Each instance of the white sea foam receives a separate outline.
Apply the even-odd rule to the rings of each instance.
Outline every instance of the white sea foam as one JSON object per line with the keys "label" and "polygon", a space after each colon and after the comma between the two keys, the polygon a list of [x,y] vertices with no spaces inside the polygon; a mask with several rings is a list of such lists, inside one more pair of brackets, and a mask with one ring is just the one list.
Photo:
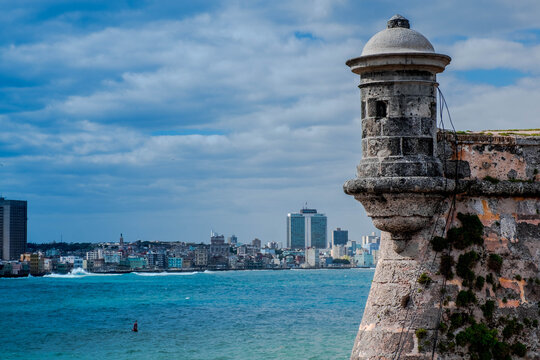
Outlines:
{"label": "white sea foam", "polygon": [[82,278],[86,276],[84,275],[75,275],[70,273],[64,274],[59,274],[54,273],[50,274],[44,275],[44,277],[53,278]]}
{"label": "white sea foam", "polygon": [[197,272],[133,272],[133,274],[141,276],[178,276],[193,275],[197,274]]}
{"label": "white sea foam", "polygon": [[92,276],[118,276],[123,274],[111,273],[94,273],[88,272],[81,268],[77,268],[72,270],[68,273],[66,274],[59,274],[55,273],[44,275],[44,277],[55,278],[80,278]]}
{"label": "white sea foam", "polygon": [[90,273],[81,268],[75,268],[71,270],[70,273],[74,275],[89,275]]}

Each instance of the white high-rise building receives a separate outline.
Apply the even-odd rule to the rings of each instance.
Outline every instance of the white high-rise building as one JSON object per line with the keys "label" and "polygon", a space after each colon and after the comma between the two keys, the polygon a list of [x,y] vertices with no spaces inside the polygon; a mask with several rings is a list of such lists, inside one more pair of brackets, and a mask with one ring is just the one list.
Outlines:
{"label": "white high-rise building", "polygon": [[307,248],[305,252],[306,265],[309,267],[318,267],[319,263],[319,250],[315,248]]}
{"label": "white high-rise building", "polygon": [[320,214],[314,209],[302,208],[299,213],[289,213],[287,217],[287,247],[293,249],[309,248],[310,247],[323,249],[327,247],[327,218],[324,214]]}
{"label": "white high-rise building", "polygon": [[93,260],[102,259],[103,257],[103,251],[100,247],[99,249],[91,251],[86,253],[86,260]]}

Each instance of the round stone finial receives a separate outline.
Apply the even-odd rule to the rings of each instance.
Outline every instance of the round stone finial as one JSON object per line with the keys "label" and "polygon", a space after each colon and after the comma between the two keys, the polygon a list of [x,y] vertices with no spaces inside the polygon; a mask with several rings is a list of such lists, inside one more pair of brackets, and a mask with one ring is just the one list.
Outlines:
{"label": "round stone finial", "polygon": [[349,60],[346,63],[351,69],[355,73],[360,75],[367,72],[392,69],[412,68],[426,70],[434,73],[438,73],[442,72],[452,59],[449,56],[435,53],[433,46],[425,36],[418,32],[410,28],[409,20],[400,15],[395,15],[387,21],[387,27],[370,38],[365,45],[360,56]]}
{"label": "round stone finial", "polygon": [[417,31],[410,29],[409,20],[400,15],[394,15],[387,23],[387,28],[374,35],[366,44],[362,52],[362,56],[370,55],[396,53],[434,53],[434,48],[427,38]]}
{"label": "round stone finial", "polygon": [[409,20],[402,16],[398,14],[397,14],[388,20],[387,24],[387,28],[395,28],[397,27],[410,29],[410,25]]}

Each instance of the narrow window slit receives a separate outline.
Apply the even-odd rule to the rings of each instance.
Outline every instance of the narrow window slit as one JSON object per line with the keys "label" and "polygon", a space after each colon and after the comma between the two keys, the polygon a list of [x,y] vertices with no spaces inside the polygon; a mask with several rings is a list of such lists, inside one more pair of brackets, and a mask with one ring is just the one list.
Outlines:
{"label": "narrow window slit", "polygon": [[379,118],[383,118],[387,116],[387,103],[384,101],[376,101],[376,117]]}

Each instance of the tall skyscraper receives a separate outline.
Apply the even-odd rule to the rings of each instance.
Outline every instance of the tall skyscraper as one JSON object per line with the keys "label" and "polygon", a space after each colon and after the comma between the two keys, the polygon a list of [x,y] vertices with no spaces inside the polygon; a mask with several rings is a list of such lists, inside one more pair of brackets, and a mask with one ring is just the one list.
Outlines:
{"label": "tall skyscraper", "polygon": [[0,197],[0,259],[5,260],[14,260],[19,259],[20,255],[26,251],[27,239],[27,201],[10,200]]}
{"label": "tall skyscraper", "polygon": [[323,214],[319,214],[316,209],[312,209],[302,208],[299,213],[289,213],[287,217],[287,247],[294,249],[307,248],[311,247],[316,248],[326,248],[327,244],[327,217]]}
{"label": "tall skyscraper", "polygon": [[343,230],[340,228],[335,229],[337,230],[333,230],[332,235],[332,246],[341,245],[346,245],[348,241],[348,230]]}

